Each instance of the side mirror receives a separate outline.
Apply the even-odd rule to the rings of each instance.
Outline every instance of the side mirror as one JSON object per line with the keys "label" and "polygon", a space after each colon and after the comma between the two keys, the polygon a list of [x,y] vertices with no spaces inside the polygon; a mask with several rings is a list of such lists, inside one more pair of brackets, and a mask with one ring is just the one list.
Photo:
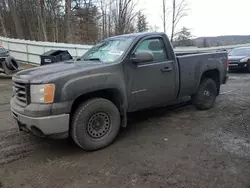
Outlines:
{"label": "side mirror", "polygon": [[146,52],[137,52],[132,55],[131,60],[135,63],[141,63],[152,62],[154,59],[154,57],[152,53],[148,52],[144,51]]}

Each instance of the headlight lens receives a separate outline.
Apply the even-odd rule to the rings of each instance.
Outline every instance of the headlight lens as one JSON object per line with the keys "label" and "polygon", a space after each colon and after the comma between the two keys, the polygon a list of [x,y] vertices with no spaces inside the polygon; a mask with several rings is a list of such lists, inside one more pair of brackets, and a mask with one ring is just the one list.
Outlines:
{"label": "headlight lens", "polygon": [[240,60],[240,62],[248,62],[248,58],[243,58],[245,59]]}
{"label": "headlight lens", "polygon": [[42,85],[31,85],[30,91],[31,97],[31,103],[52,103],[54,102],[55,86],[54,84],[44,84]]}

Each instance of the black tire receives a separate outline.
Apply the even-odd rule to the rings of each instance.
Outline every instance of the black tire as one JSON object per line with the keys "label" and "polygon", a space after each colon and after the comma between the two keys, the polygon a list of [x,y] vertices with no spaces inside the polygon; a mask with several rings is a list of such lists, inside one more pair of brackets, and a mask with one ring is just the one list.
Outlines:
{"label": "black tire", "polygon": [[71,131],[71,135],[75,143],[83,149],[89,151],[91,151],[103,148],[111,144],[115,139],[120,129],[120,114],[117,108],[111,101],[101,98],[96,98],[87,101],[81,104],[77,109],[74,114],[72,118]]}
{"label": "black tire", "polygon": [[196,94],[192,96],[192,102],[195,107],[200,110],[205,110],[209,109],[213,107],[215,103],[218,91],[217,86],[216,88],[216,84],[213,79],[207,78],[203,78],[201,82],[197,93]]}
{"label": "black tire", "polygon": [[18,65],[17,61],[12,57],[10,56],[5,59],[5,60],[7,68],[11,70],[12,71],[18,70]]}

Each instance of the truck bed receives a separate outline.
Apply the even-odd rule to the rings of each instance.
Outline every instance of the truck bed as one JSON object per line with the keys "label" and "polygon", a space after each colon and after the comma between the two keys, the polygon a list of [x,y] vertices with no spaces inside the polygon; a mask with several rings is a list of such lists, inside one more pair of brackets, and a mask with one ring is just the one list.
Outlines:
{"label": "truck bed", "polygon": [[175,51],[175,54],[177,57],[187,55],[191,55],[196,54],[207,53],[205,52],[187,52]]}
{"label": "truck bed", "polygon": [[180,97],[195,94],[197,89],[200,82],[201,81],[196,79],[201,77],[199,75],[207,70],[218,69],[220,73],[220,80],[222,81],[227,72],[226,64],[227,54],[226,52],[207,53],[203,53],[199,52],[200,53],[176,53],[178,63],[179,67],[179,78],[180,82],[179,95]]}

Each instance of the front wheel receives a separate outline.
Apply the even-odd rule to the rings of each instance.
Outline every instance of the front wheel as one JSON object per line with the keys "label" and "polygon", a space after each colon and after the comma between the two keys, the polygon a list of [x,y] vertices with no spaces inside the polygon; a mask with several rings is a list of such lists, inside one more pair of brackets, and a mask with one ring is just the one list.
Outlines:
{"label": "front wheel", "polygon": [[198,109],[202,110],[206,110],[211,108],[214,106],[216,98],[218,92],[217,89],[216,84],[213,79],[207,78],[205,78],[202,80],[197,93],[196,94],[192,96],[192,102],[195,106]]}
{"label": "front wheel", "polygon": [[72,118],[71,135],[75,143],[82,148],[89,151],[103,148],[109,145],[113,142],[117,135],[119,131],[120,127],[120,116],[119,112],[117,108],[111,101],[101,98],[96,98],[87,101],[80,105],[74,114]]}

